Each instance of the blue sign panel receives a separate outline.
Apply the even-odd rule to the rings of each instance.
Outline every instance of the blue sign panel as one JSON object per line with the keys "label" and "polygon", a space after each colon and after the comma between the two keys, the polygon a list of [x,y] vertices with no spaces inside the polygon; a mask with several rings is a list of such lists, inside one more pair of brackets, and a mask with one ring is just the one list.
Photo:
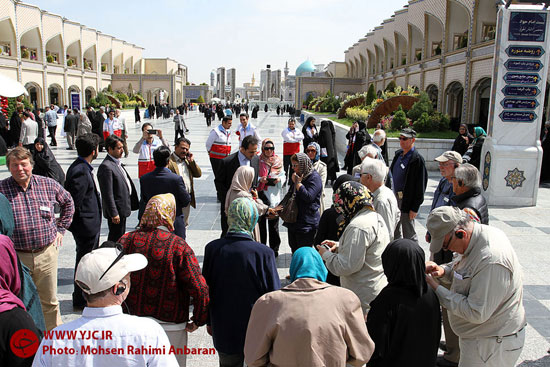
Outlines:
{"label": "blue sign panel", "polygon": [[509,59],[504,64],[507,70],[518,71],[538,71],[542,69],[543,65],[540,61],[531,60]]}
{"label": "blue sign panel", "polygon": [[516,45],[510,46],[506,49],[507,56],[526,57],[532,57],[537,58],[541,56],[545,53],[544,49],[540,46],[525,46]]}
{"label": "blue sign panel", "polygon": [[507,96],[530,97],[535,97],[539,95],[540,91],[537,87],[523,86],[505,86],[502,90],[503,93]]}
{"label": "blue sign panel", "polygon": [[201,90],[199,89],[189,89],[185,90],[185,98],[190,99],[198,99],[201,94]]}
{"label": "blue sign panel", "polygon": [[73,109],[77,109],[80,110],[80,97],[79,93],[71,93],[71,105]]}
{"label": "blue sign panel", "polygon": [[504,75],[504,79],[507,83],[514,84],[536,84],[540,81],[540,77],[538,74],[534,73],[507,73]]}
{"label": "blue sign panel", "polygon": [[544,42],[545,38],[546,20],[546,14],[541,12],[511,12],[509,24],[508,37],[509,41]]}
{"label": "blue sign panel", "polygon": [[533,98],[526,99],[510,98],[506,98],[501,101],[501,104],[504,108],[509,109],[534,109],[540,104]]}
{"label": "blue sign panel", "polygon": [[528,111],[503,111],[499,116],[502,121],[507,122],[533,122],[537,117],[537,116],[534,112]]}

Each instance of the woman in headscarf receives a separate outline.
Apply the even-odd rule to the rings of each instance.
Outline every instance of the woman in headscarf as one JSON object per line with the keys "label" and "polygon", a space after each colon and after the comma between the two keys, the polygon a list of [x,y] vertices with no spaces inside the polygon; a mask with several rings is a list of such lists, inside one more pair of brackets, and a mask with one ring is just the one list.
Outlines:
{"label": "woman in headscarf", "polygon": [[322,181],[320,175],[314,170],[310,158],[304,153],[297,153],[291,157],[291,166],[294,171],[292,175],[292,182],[288,193],[295,193],[297,208],[297,218],[295,223],[291,223],[285,222],[283,225],[288,228],[288,236],[289,244],[293,253],[300,247],[313,246],[314,238],[317,229],[320,217],[319,210],[322,192]]}
{"label": "woman in headscarf", "polygon": [[382,263],[388,284],[371,303],[371,308],[367,318],[367,324],[368,330],[375,343],[375,350],[368,367],[413,366],[434,366],[436,362],[441,331],[441,319],[439,302],[435,293],[427,284],[425,278],[425,253],[416,242],[408,239],[399,239],[390,243],[382,254]]}
{"label": "woman in headscarf", "polygon": [[[228,210],[232,201],[240,197],[244,197],[253,201],[257,208],[257,210],[260,216],[265,214],[268,212],[273,215],[273,211],[269,209],[269,206],[263,203],[261,199],[259,199],[256,191],[252,189],[255,174],[253,168],[248,166],[240,166],[234,174],[230,188],[227,193],[225,204],[225,213],[228,214]],[[259,227],[257,225],[253,233],[253,237],[256,241],[260,239]]]}
{"label": "woman in headscarf", "polygon": [[141,122],[140,110],[139,109],[138,105],[136,105],[134,111],[135,119],[135,123]]}
{"label": "woman in headscarf", "polygon": [[[148,202],[140,221],[139,228],[122,236],[119,240],[127,254],[140,253],[148,259],[148,265],[143,271],[131,273],[131,280],[132,288],[125,302],[128,308],[128,312],[133,315],[152,318],[160,324],[166,332],[171,344],[178,348],[183,348],[187,341],[187,331],[191,331],[206,323],[208,314],[208,288],[195,255],[185,240],[173,233],[176,214],[176,200],[172,193],[153,196]],[[193,317],[189,320],[189,298],[193,298]],[[180,365],[185,365],[185,355],[175,355]]]}
{"label": "woman in headscarf", "polygon": [[62,186],[64,186],[65,180],[65,174],[46,142],[44,138],[37,138],[34,142],[34,147],[33,156],[34,164],[32,173],[35,174],[51,178],[58,182]]}
{"label": "woman in headscarf", "polygon": [[333,183],[337,178],[336,173],[339,172],[339,166],[336,148],[335,144],[336,138],[335,130],[333,124],[330,120],[324,120],[321,122],[321,126],[319,134],[319,143],[321,150],[321,155],[320,159],[326,164],[327,168],[327,182]]}
{"label": "woman in headscarf", "polygon": [[[326,209],[321,216],[318,229],[315,237],[314,244],[319,245],[326,240],[338,241],[340,237],[338,230],[339,224],[343,217],[338,213],[332,204],[331,207]],[[354,180],[351,175],[343,174],[336,179],[333,184],[333,194],[345,182]],[[333,285],[340,286],[340,278],[329,271],[327,277],[327,282]]]}
{"label": "woman in headscarf", "polygon": [[[262,144],[259,167],[259,176],[258,195],[261,200],[271,208],[277,207],[282,199],[283,185],[286,178],[283,166],[283,160],[275,154],[275,149],[273,141],[269,138],[263,140]],[[269,228],[269,245],[277,257],[281,241],[279,234],[279,217],[270,218],[265,214],[260,217],[259,223],[260,239],[261,243],[267,244],[268,233]]]}
{"label": "woman in headscarf", "polygon": [[23,329],[31,331],[25,336],[30,339],[36,339],[41,335],[32,318],[26,310],[23,302],[19,297],[21,289],[21,280],[18,268],[18,260],[13,243],[10,238],[4,235],[0,235],[0,323],[1,327],[0,338],[0,366],[31,366],[33,361],[34,353],[26,358],[21,358],[14,354],[10,346],[13,335]]}
{"label": "woman in headscarf", "polygon": [[351,166],[347,165],[347,173],[351,175],[353,167],[361,163],[361,159],[358,153],[363,146],[371,143],[372,139],[368,131],[367,130],[365,122],[361,121],[357,121],[357,129],[354,137],[354,141],[352,145],[352,160],[350,158]]}
{"label": "woman in headscarf", "polygon": [[92,132],[92,124],[89,119],[86,113],[82,112],[83,113],[80,113],[78,126],[77,133],[77,138]]}
{"label": "woman in headscarf", "polygon": [[9,125],[10,141],[8,144],[13,147],[17,145],[18,141],[19,141],[22,123],[21,115],[23,111],[23,107],[18,107],[13,112],[10,118]]}
{"label": "woman in headscarf", "polygon": [[319,137],[318,131],[315,124],[316,119],[312,116],[308,117],[302,129],[302,132],[304,136],[303,142],[304,150],[306,149],[308,145],[312,142],[317,142]]}
{"label": "woman in headscarf", "polygon": [[323,241],[331,250],[325,249],[322,245],[317,247],[326,263],[328,270],[340,277],[341,286],[351,290],[359,297],[364,313],[368,312],[370,303],[387,284],[383,271],[381,260],[381,255],[386,246],[390,241],[388,230],[383,219],[374,209],[372,196],[366,187],[355,181],[344,182],[333,195],[334,207],[342,216],[338,231],[341,236],[339,242],[329,241]]}
{"label": "woman in headscarf", "polygon": [[352,291],[325,283],[327,271],[318,252],[312,248],[300,248],[293,255],[290,267],[291,284],[277,291],[266,294],[258,299],[253,307],[248,326],[244,351],[247,366],[343,366],[347,365],[362,366],[368,361],[374,349],[374,344],[368,334],[358,298]]}
{"label": "woman in headscarf", "polygon": [[463,163],[469,163],[475,166],[479,171],[480,167],[480,162],[482,147],[484,142],[487,135],[486,131],[481,127],[478,126],[474,128],[474,135],[473,133],[474,138],[470,144],[467,151],[463,156]]}
{"label": "woman in headscarf", "polygon": [[38,137],[40,137],[44,138],[46,134],[45,133],[46,128],[42,117],[43,115],[41,116],[41,111],[37,108],[34,109],[33,113],[35,117],[35,121],[37,122],[38,126]]}
{"label": "woman in headscarf", "polygon": [[456,137],[451,150],[457,152],[462,155],[464,155],[468,149],[469,144],[471,143],[474,138],[469,132],[466,124],[462,123],[459,128],[459,135]]}
{"label": "woman in headscarf", "polygon": [[311,142],[306,149],[306,153],[312,162],[314,170],[320,175],[322,184],[322,194],[320,202],[320,214],[322,215],[325,209],[324,200],[325,194],[324,196],[324,191],[325,185],[327,178],[327,167],[325,163],[320,160],[320,155],[321,149],[319,144],[315,142]]}
{"label": "woman in headscarf", "polygon": [[244,361],[244,346],[247,326],[252,308],[257,299],[266,293],[271,292],[280,288],[280,282],[273,251],[266,246],[260,244],[252,239],[252,234],[259,216],[256,206],[249,198],[241,197],[234,200],[228,208],[228,232],[225,237],[212,241],[206,246],[204,254],[203,273],[209,287],[210,301],[209,307],[210,321],[208,331],[213,337],[214,346],[217,350],[220,360],[220,365],[242,365]]}

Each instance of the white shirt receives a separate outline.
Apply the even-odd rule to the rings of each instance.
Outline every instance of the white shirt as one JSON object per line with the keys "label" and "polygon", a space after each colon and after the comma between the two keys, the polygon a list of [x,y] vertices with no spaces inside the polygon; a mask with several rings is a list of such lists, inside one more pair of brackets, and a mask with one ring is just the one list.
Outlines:
{"label": "white shirt", "polygon": [[112,158],[114,160],[124,177],[128,188],[128,191],[131,195],[132,191],[130,180],[128,177],[128,175],[124,168],[122,166],[121,160],[114,157],[108,153],[108,156]]}
{"label": "white shirt", "polygon": [[[175,355],[170,353],[170,343],[166,334],[160,325],[151,319],[123,314],[121,305],[101,308],[85,308],[80,318],[55,328],[52,332],[73,331],[71,338],[66,334],[43,339],[33,361],[33,366],[67,366],[90,367],[109,366],[113,367],[136,366],[178,366]],[[44,352],[44,347],[63,348],[71,348],[75,349],[75,354]],[[97,339],[88,338],[88,332],[95,332]],[[137,354],[136,351],[140,351],[143,346],[147,354]],[[102,331],[111,332],[110,338],[105,332],[102,336]],[[107,350],[112,353],[106,354]],[[158,348],[155,353],[154,348]]]}
{"label": "white shirt", "polygon": [[242,144],[242,142],[246,136],[252,135],[256,137],[256,138],[260,144],[262,140],[257,131],[256,127],[250,123],[248,123],[246,128],[243,128],[242,124],[239,124],[237,131],[239,134],[239,148]]}
{"label": "white shirt", "polygon": [[283,141],[286,143],[292,143],[301,142],[304,138],[304,137],[303,133],[299,130],[295,128],[294,130],[290,130],[289,128],[285,128],[282,132],[281,136],[283,137]]}

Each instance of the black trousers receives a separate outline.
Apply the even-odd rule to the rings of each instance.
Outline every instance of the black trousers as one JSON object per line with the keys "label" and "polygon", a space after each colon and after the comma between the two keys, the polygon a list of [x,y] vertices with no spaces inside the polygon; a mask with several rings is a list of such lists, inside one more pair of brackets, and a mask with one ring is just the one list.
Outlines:
{"label": "black trousers", "polygon": [[210,117],[206,117],[206,123],[208,127],[211,126],[212,118]]}
{"label": "black trousers", "polygon": [[126,232],[126,217],[121,216],[120,218],[120,222],[121,223],[117,224],[112,223],[112,219],[108,219],[108,227],[109,229],[108,240],[111,241],[117,242]]}
{"label": "black trousers", "polygon": [[283,163],[284,171],[286,175],[286,180],[290,185],[291,179],[291,177],[289,173],[289,169],[291,164],[291,155],[283,155]]}
{"label": "black trousers", "polygon": [[281,241],[279,233],[279,218],[267,219],[267,216],[262,215],[259,220],[260,242],[264,244],[268,244],[268,229],[269,231],[269,247],[278,255],[280,245]]}
{"label": "black trousers", "polygon": [[293,254],[298,248],[305,247],[312,247],[314,243],[314,239],[316,231],[312,230],[305,232],[297,230],[293,230],[289,229],[288,234],[289,245]]}
{"label": "black trousers", "polygon": [[175,137],[174,139],[175,143],[174,143],[175,145],[178,138],[178,135],[182,137],[184,137],[184,131],[180,129],[176,129],[175,132]]}
{"label": "black trousers", "polygon": [[226,354],[219,351],[218,350],[219,362],[219,366],[222,367],[243,367],[244,365],[244,354]]}
{"label": "black trousers", "polygon": [[57,146],[57,142],[55,137],[56,133],[57,126],[49,126],[48,129],[51,139],[50,147],[51,146]]}
{"label": "black trousers", "polygon": [[[86,254],[92,251],[99,243],[100,232],[98,231],[95,235],[91,237],[87,236],[82,237],[82,236],[73,235],[76,245],[76,259],[74,268],[76,273],[77,267],[82,257]],[[81,288],[74,282],[74,288],[72,297],[74,306],[79,306],[83,307],[87,304],[82,294]]]}

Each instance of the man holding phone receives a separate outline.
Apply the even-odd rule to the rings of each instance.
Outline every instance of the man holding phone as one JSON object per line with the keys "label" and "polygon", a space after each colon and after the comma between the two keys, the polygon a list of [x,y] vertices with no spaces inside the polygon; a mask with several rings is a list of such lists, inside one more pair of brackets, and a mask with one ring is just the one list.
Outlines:
{"label": "man holding phone", "polygon": [[169,145],[163,137],[161,130],[153,129],[153,126],[149,123],[144,123],[142,126],[142,137],[136,143],[133,149],[133,153],[139,154],[138,161],[138,175],[140,179],[145,174],[153,171],[155,167],[153,156],[153,152],[162,145],[169,147]]}
{"label": "man holding phone", "polygon": [[185,216],[185,225],[188,226],[189,222],[190,207],[196,208],[195,193],[194,194],[193,178],[199,178],[202,174],[201,170],[190,151],[190,147],[191,143],[190,140],[184,137],[179,137],[176,141],[174,151],[171,155],[168,167],[172,172],[182,177],[186,187],[191,197],[191,203],[182,209]]}

